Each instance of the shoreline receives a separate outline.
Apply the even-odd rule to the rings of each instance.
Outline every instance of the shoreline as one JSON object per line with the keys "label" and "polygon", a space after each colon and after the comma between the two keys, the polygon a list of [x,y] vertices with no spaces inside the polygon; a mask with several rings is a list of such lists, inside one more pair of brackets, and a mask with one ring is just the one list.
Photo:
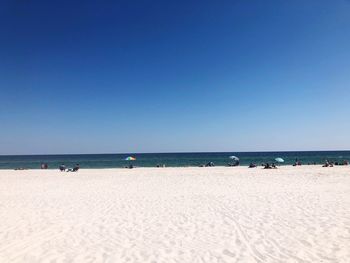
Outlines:
{"label": "shoreline", "polygon": [[[156,165],[170,167],[197,167],[206,165],[212,163],[217,167],[233,165],[237,160],[230,157],[234,157],[238,159],[241,166],[247,166],[252,163],[259,165],[266,163],[277,163],[276,159],[283,159],[285,162],[278,164],[282,166],[292,165],[299,161],[304,165],[319,165],[324,164],[326,160],[334,163],[343,163],[350,160],[350,151],[325,151],[319,152],[310,151],[306,152],[261,152],[229,153],[225,152],[205,153],[160,153],[138,154],[118,154],[67,155],[42,155],[0,156],[0,169],[16,169],[20,168],[27,169],[40,169],[41,165],[46,166],[50,169],[57,169],[62,163],[68,167],[72,167],[79,163],[81,168],[96,168],[100,169],[111,168],[123,168],[130,165],[137,167],[158,167]],[[124,160],[130,157],[137,158],[133,161]]]}
{"label": "shoreline", "polygon": [[[275,170],[282,169],[287,167],[295,169],[299,169],[300,167],[304,168],[306,167],[311,169],[316,168],[329,168],[327,169],[336,168],[344,168],[348,167],[350,171],[350,165],[335,165],[332,167],[323,167],[322,164],[310,164],[294,166],[289,164],[284,165],[276,165],[278,169],[264,169],[262,165],[258,165],[257,167],[251,168],[247,165],[242,165],[231,167],[233,166],[219,166],[221,165],[209,167],[201,166],[167,166],[163,167],[141,166],[134,166],[133,168],[123,167],[117,167],[95,168],[88,168],[80,167],[78,171],[85,170],[118,170],[151,169],[161,170],[168,169],[209,169],[222,168],[226,168],[230,170],[240,169],[242,168],[252,170],[260,170],[258,169],[267,170]],[[0,171],[55,171],[59,171],[59,167],[53,168],[44,169],[36,168],[14,169],[0,169]]]}

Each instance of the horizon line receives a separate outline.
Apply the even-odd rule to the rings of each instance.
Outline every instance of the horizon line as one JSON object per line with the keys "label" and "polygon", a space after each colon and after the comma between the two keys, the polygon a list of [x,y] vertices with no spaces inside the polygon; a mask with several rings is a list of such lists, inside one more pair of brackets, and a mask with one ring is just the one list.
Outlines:
{"label": "horizon line", "polygon": [[275,152],[281,153],[286,152],[284,153],[299,152],[349,152],[350,150],[268,150],[264,151],[185,151],[163,152],[129,152],[121,153],[123,152],[115,153],[61,153],[39,154],[0,154],[0,158],[2,156],[34,156],[53,155],[51,156],[58,155],[127,155],[148,154],[181,154],[202,153],[277,153]]}

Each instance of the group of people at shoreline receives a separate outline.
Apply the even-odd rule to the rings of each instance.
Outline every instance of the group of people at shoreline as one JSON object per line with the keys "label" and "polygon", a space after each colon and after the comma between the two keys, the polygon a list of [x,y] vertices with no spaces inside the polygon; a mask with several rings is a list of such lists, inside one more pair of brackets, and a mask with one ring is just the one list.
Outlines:
{"label": "group of people at shoreline", "polygon": [[[349,165],[349,161],[348,160],[338,161],[333,161],[325,160],[321,167],[345,166]],[[59,166],[59,170],[62,172],[77,172],[80,168],[80,164],[76,164],[73,168],[67,168],[63,163]],[[277,169],[278,167],[274,162],[272,163],[263,163],[259,166],[261,166],[265,169]],[[239,159],[235,161],[226,165],[230,167],[235,167],[240,166],[240,164]],[[199,165],[199,167],[213,167],[215,166],[214,162],[211,161],[205,164]],[[301,166],[302,162],[297,159],[296,159],[292,166]],[[248,167],[249,168],[257,168],[258,166],[256,163],[251,162]],[[46,163],[41,163],[40,168],[43,169],[48,169],[48,164]],[[159,168],[163,168],[167,166],[164,164],[157,164],[156,167]],[[135,166],[131,164],[130,165],[123,167],[130,169],[135,168]],[[316,161],[312,163],[308,162],[307,165],[317,165]],[[25,168],[17,168],[14,170],[25,170]]]}
{"label": "group of people at shoreline", "polygon": [[[80,164],[77,163],[74,167],[70,168],[67,168],[63,162],[59,167],[59,170],[62,172],[77,172],[80,168]],[[43,169],[48,169],[48,164],[46,163],[41,163],[40,168]],[[20,170],[19,168],[18,170]]]}
{"label": "group of people at shoreline", "polygon": [[72,168],[65,168],[67,167],[63,164],[62,163],[59,167],[59,170],[62,172],[76,172],[80,169],[80,165],[78,164],[77,164]]}
{"label": "group of people at shoreline", "polygon": [[326,160],[322,167],[333,167],[334,165],[338,166],[338,165],[342,166],[343,165],[349,165],[349,162],[346,160],[345,160],[342,162],[334,162]]}

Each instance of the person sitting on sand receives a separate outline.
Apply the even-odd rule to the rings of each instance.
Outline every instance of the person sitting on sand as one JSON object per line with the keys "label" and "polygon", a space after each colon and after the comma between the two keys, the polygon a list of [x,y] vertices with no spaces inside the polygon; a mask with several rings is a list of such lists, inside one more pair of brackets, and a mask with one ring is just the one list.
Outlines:
{"label": "person sitting on sand", "polygon": [[271,166],[269,163],[266,163],[264,167],[264,169],[277,169],[277,167],[274,162],[273,164],[272,162]]}
{"label": "person sitting on sand", "polygon": [[272,169],[272,168],[269,163],[267,163],[264,165],[264,169]]}
{"label": "person sitting on sand", "polygon": [[349,165],[349,162],[346,160],[344,160],[343,163],[343,165]]}
{"label": "person sitting on sand", "polygon": [[330,165],[330,164],[327,159],[322,167],[329,167]]}
{"label": "person sitting on sand", "polygon": [[73,169],[73,172],[75,172],[79,170],[80,169],[80,165],[78,164],[77,163]]}
{"label": "person sitting on sand", "polygon": [[250,168],[256,168],[257,166],[257,165],[253,163],[249,163],[251,164],[247,167]]}
{"label": "person sitting on sand", "polygon": [[299,162],[298,158],[296,158],[295,163],[294,162],[293,166],[301,166],[302,165],[300,161]]}
{"label": "person sitting on sand", "polygon": [[298,164],[298,159],[296,158],[294,163],[293,166],[297,166],[298,165],[297,162]]}
{"label": "person sitting on sand", "polygon": [[66,166],[63,164],[62,163],[59,167],[59,169],[62,173],[63,172],[66,170]]}

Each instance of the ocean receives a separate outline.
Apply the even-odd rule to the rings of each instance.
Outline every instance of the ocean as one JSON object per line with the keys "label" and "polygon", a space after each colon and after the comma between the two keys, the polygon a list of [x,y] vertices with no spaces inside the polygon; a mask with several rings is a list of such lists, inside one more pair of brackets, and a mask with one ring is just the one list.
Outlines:
{"label": "ocean", "polygon": [[[10,156],[0,155],[0,169],[14,169],[18,168],[33,169],[39,169],[42,163],[47,163],[49,169],[57,169],[59,165],[63,163],[68,167],[72,167],[79,162],[81,168],[119,168],[132,164],[137,167],[155,167],[159,164],[168,167],[176,167],[197,166],[204,165],[209,162],[213,162],[217,166],[227,166],[231,161],[228,156],[237,156],[240,160],[240,165],[248,165],[252,162],[258,165],[267,162],[274,162],[274,159],[278,157],[282,158],[286,161],[282,165],[290,165],[294,163],[297,158],[303,164],[314,163],[319,164],[323,163],[326,159],[330,161],[339,162],[346,160],[350,161],[350,151],[302,151],[298,152],[214,152],[192,153],[139,153],[117,154],[78,154],[56,155],[15,155]],[[132,156],[137,159],[134,161],[124,161],[127,156]]]}

